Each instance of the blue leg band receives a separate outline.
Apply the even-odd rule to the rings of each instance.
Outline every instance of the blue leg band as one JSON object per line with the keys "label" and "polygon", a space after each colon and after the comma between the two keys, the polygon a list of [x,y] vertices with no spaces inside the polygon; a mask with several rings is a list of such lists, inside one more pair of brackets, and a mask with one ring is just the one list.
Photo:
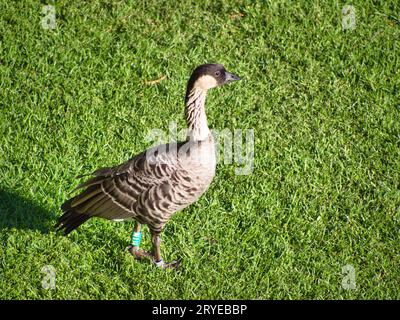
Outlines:
{"label": "blue leg band", "polygon": [[131,238],[131,245],[133,246],[140,247],[140,245],[142,237],[142,232],[140,231],[138,232],[133,232]]}

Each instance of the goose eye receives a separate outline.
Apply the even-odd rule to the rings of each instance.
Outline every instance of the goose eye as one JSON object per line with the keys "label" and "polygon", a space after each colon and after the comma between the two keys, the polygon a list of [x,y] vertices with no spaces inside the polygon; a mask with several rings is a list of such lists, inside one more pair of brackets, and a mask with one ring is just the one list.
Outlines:
{"label": "goose eye", "polygon": [[215,76],[219,77],[220,75],[220,71],[216,71],[215,74]]}

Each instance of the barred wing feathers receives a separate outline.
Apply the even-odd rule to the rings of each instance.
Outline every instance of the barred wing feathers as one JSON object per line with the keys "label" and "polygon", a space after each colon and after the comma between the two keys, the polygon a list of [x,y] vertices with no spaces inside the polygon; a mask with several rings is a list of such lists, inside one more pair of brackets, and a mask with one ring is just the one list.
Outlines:
{"label": "barred wing feathers", "polygon": [[[99,217],[109,219],[116,219],[139,218],[136,220],[143,220],[143,217],[138,217],[137,209],[141,208],[145,205],[149,206],[150,199],[163,199],[167,194],[171,187],[169,183],[171,177],[178,168],[178,165],[172,154],[166,152],[159,154],[156,150],[153,154],[153,161],[148,161],[146,151],[137,155],[126,163],[119,166],[99,169],[93,173],[94,177],[79,185],[76,189],[85,189],[81,193],[65,202],[61,207],[64,213],[59,219],[56,226],[59,230],[63,230],[65,234],[69,233],[91,217]],[[150,207],[154,207],[157,204],[151,204]],[[150,217],[144,220],[149,220]]]}

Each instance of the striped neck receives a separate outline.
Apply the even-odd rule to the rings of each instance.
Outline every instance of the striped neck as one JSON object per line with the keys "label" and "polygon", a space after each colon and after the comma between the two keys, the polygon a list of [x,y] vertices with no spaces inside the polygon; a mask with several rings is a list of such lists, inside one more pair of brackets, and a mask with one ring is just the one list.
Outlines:
{"label": "striped neck", "polygon": [[185,115],[189,130],[188,137],[192,140],[196,141],[200,141],[205,140],[208,136],[210,132],[207,123],[207,119],[205,111],[205,103],[207,91],[196,87],[193,87],[188,93],[186,97],[186,102]]}

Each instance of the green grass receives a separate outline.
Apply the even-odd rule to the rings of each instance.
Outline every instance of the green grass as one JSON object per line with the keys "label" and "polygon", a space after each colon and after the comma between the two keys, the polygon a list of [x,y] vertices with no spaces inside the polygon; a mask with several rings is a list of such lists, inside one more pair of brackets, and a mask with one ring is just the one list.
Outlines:
{"label": "green grass", "polygon": [[[400,62],[400,4],[396,1],[352,1],[356,11],[356,29],[342,31],[341,10],[345,1],[257,1],[180,1],[179,5],[166,1],[97,1],[93,3],[56,1],[57,26],[54,31],[41,28],[41,10],[46,1],[0,1],[0,298],[7,299],[311,299],[399,299],[400,263],[399,249],[400,211]],[[254,173],[247,176],[235,176],[236,165],[218,164],[216,178],[207,193],[197,202],[172,218],[163,235],[162,251],[166,260],[182,259],[182,269],[177,272],[159,270],[148,263],[138,263],[126,252],[132,225],[92,219],[67,237],[54,233],[53,225],[61,213],[59,207],[77,183],[76,176],[102,166],[119,164],[151,145],[145,138],[151,128],[167,130],[172,120],[184,129],[183,97],[188,76],[194,67],[204,62],[219,62],[244,79],[240,82],[211,91],[206,104],[210,127],[217,129],[255,129]],[[43,290],[41,270],[46,264],[56,267],[56,289]],[[342,266],[353,265],[356,273],[356,290],[342,289]],[[143,246],[150,249],[149,233],[146,227]],[[166,79],[155,85],[144,83],[166,75]]]}

